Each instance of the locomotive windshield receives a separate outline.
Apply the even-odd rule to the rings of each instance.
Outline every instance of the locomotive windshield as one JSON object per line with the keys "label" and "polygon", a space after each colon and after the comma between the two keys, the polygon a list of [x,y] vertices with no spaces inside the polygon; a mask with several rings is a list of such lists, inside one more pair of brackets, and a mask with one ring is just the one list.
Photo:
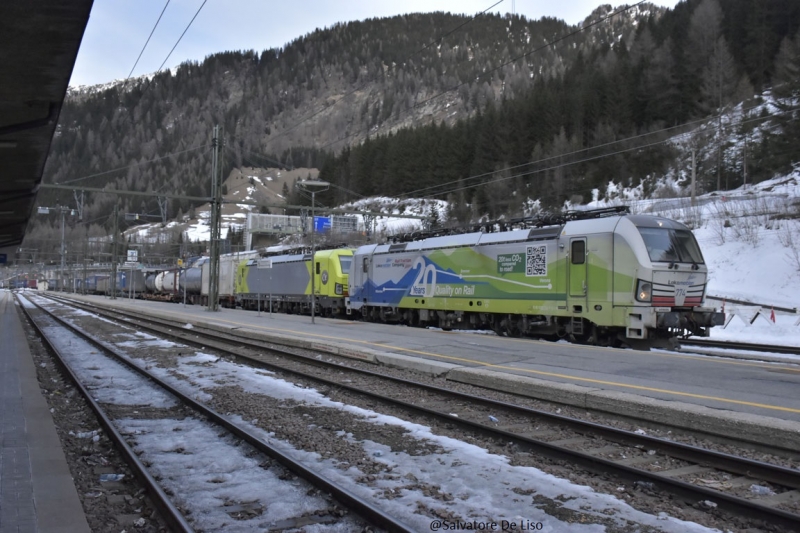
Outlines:
{"label": "locomotive windshield", "polygon": [[352,261],[352,256],[339,256],[339,258],[341,269],[342,274],[349,274],[350,269]]}
{"label": "locomotive windshield", "polygon": [[705,263],[694,235],[688,230],[657,227],[638,227],[648,251],[651,261],[656,262],[672,262]]}

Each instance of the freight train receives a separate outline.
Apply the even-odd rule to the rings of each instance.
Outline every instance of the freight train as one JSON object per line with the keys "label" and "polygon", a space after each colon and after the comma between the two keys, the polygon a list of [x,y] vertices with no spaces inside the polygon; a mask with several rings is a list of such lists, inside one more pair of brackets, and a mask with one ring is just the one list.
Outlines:
{"label": "freight train", "polygon": [[708,274],[701,251],[691,231],[681,223],[661,217],[628,214],[625,207],[587,211],[575,211],[526,229],[436,236],[408,242],[363,245],[355,251],[349,278],[348,314],[357,314],[365,320],[454,329],[490,329],[503,336],[535,336],[605,345],[650,346],[671,345],[675,337],[692,335],[707,336],[712,326],[723,324],[724,316],[712,308],[703,307]]}
{"label": "freight train", "polygon": [[[708,271],[699,247],[689,227],[663,217],[629,214],[626,207],[587,211],[574,211],[553,217],[517,221],[516,229],[493,231],[494,225],[474,232],[414,236],[389,243],[317,251],[312,266],[312,254],[302,251],[264,257],[258,252],[225,255],[220,258],[219,301],[222,306],[267,310],[271,302],[274,312],[310,313],[311,280],[313,275],[315,312],[322,316],[346,316],[371,321],[453,329],[490,329],[503,336],[530,336],[616,346],[671,346],[677,337],[708,336],[711,327],[723,324],[724,315],[704,305]],[[210,263],[203,257],[184,270],[171,269],[146,275],[146,290],[139,296],[207,305]],[[94,283],[99,287],[106,281],[99,278]]]}

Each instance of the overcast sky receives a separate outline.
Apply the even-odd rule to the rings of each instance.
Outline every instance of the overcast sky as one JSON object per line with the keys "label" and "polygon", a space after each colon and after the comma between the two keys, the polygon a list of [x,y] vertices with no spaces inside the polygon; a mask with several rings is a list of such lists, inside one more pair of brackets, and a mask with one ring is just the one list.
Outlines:
{"label": "overcast sky", "polygon": [[[296,38],[337,23],[415,12],[441,11],[471,15],[489,9],[498,0],[318,0],[271,2],[264,0],[208,0],[164,66],[166,70],[189,59],[201,61],[208,55],[221,51],[280,48]],[[168,0],[95,0],[70,83],[72,86],[102,83],[127,77]],[[202,4],[204,0],[171,0],[132,76],[156,72],[165,60],[182,33]],[[571,24],[577,24],[604,2],[600,0],[502,0],[489,11],[505,14],[513,11],[534,20],[547,16],[562,19]],[[654,4],[674,7],[678,0],[653,0]]]}

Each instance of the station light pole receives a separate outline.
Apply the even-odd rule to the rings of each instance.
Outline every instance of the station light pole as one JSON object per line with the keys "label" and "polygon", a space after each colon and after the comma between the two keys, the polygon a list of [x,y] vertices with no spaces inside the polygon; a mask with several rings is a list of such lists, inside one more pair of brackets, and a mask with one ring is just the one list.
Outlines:
{"label": "station light pole", "polygon": [[305,180],[297,182],[297,186],[311,193],[312,199],[312,223],[311,240],[312,244],[311,263],[311,323],[315,324],[315,277],[316,273],[315,250],[315,193],[327,191],[331,183],[319,180]]}

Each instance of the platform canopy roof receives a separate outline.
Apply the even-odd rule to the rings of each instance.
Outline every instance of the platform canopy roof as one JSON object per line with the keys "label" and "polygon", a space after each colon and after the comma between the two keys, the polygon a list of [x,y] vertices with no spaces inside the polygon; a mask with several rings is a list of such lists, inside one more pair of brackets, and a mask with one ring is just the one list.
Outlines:
{"label": "platform canopy roof", "polygon": [[22,242],[33,207],[60,112],[84,32],[88,22],[93,0],[9,0],[0,2],[0,104],[0,262],[5,258],[11,260]]}

